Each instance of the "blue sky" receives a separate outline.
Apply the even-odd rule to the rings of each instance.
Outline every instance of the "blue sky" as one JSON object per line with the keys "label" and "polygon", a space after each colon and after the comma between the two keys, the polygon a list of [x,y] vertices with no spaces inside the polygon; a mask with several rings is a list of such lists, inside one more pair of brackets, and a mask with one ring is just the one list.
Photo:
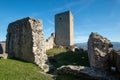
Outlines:
{"label": "blue sky", "polygon": [[89,36],[91,32],[96,32],[107,38],[112,41],[119,42],[120,42],[120,0],[0,0],[0,41],[2,41],[6,39],[6,36],[8,24],[19,19],[29,16],[34,18],[39,19],[43,21],[43,26],[45,38],[48,38],[53,31],[54,33],[54,16],[55,14],[69,10],[71,10],[73,14],[74,18],[74,42],[77,43],[87,42]]}

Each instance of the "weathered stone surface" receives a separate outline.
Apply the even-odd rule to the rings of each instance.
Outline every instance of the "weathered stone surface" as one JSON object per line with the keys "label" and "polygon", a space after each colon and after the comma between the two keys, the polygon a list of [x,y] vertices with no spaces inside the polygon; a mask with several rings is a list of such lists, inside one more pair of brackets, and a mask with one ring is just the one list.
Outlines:
{"label": "weathered stone surface", "polygon": [[104,80],[102,79],[109,80],[120,80],[118,78],[110,75],[107,75],[107,73],[99,71],[100,70],[95,70],[89,67],[82,66],[78,66],[68,65],[67,66],[63,66],[57,69],[57,73],[60,74],[70,74],[78,77],[82,76],[90,78],[91,78],[102,80],[100,79]]}
{"label": "weathered stone surface", "polygon": [[6,48],[5,50],[6,46],[6,42],[5,41],[1,41],[3,42],[0,42],[0,54],[6,53]]}
{"label": "weathered stone surface", "polygon": [[71,46],[66,47],[67,51],[70,51],[75,52],[76,48],[77,49],[79,48],[75,45],[71,45]]}
{"label": "weathered stone surface", "polygon": [[71,11],[64,11],[66,12],[59,13],[55,15],[55,44],[58,45],[65,46],[66,47],[70,46],[74,44],[74,19],[73,21],[74,18]]}
{"label": "weathered stone surface", "polygon": [[109,65],[110,69],[114,67],[116,69],[113,71],[118,71],[117,68],[116,63],[117,65],[117,60],[118,52],[115,50],[111,50],[109,54]]}
{"label": "weathered stone surface", "polygon": [[90,65],[90,66],[95,68],[98,69],[105,71],[109,69],[109,55],[112,50],[113,50],[112,47],[113,47],[111,43],[108,39],[103,37],[100,35],[96,33],[91,33],[89,37],[88,44],[88,54]]}
{"label": "weathered stone surface", "polygon": [[46,64],[48,63],[45,47],[44,40],[44,36],[42,28],[42,21],[28,17],[27,18],[21,19],[9,24],[7,32],[8,32],[7,35],[6,46],[7,44],[7,52],[9,57],[11,58],[15,58],[26,61],[34,63],[38,65],[42,70],[47,71],[49,70],[49,66]]}
{"label": "weathered stone surface", "polygon": [[120,73],[120,50],[118,54],[117,53],[117,57],[116,60],[117,58],[116,63],[117,68],[119,71]]}
{"label": "weathered stone surface", "polygon": [[4,41],[0,42],[0,58],[2,58],[7,59],[6,48],[6,43],[7,42]]}
{"label": "weathered stone surface", "polygon": [[53,32],[50,37],[46,40],[45,41],[45,49],[47,50],[52,49],[55,45],[54,41],[55,37],[55,34]]}
{"label": "weathered stone surface", "polygon": [[0,58],[7,59],[8,54],[4,53],[5,54],[0,54]]}

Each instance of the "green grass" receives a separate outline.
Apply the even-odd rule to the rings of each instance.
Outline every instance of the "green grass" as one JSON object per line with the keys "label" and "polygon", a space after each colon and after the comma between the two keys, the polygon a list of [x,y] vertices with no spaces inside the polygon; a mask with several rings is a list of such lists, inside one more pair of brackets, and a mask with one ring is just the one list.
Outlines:
{"label": "green grass", "polygon": [[76,65],[89,66],[88,57],[87,53],[73,52],[68,52],[64,49],[63,49],[53,48],[55,49],[51,49],[47,51],[48,56],[51,57],[51,56],[55,58],[53,59],[57,60],[55,61],[50,60],[51,63],[57,68],[63,65]]}
{"label": "green grass", "polygon": [[[64,49],[54,48],[55,49],[51,49],[47,51],[47,53],[49,57],[52,57],[56,60],[54,61],[55,60],[50,60],[50,63],[56,67],[57,68],[64,65],[76,65],[89,66],[88,57],[87,53],[73,52],[68,52]],[[55,80],[93,80],[95,79],[91,79],[83,77],[76,77],[72,75],[65,74],[59,75],[61,74],[57,74],[57,77],[55,77]]]}
{"label": "green grass", "polygon": [[49,57],[51,57],[57,55],[61,53],[66,52],[66,49],[64,48],[54,48],[52,49],[46,51],[48,52],[46,52]]}
{"label": "green grass", "polygon": [[34,64],[20,61],[8,59],[0,59],[0,80],[53,80],[50,76],[42,74],[41,72],[40,74],[40,69]]}
{"label": "green grass", "polygon": [[[76,77],[72,75],[65,74],[59,75],[61,74],[57,74],[57,76],[53,78],[50,77],[50,76],[40,73],[41,70],[34,64],[20,61],[16,60],[8,59],[0,59],[0,80],[90,80],[90,79],[83,77]],[[89,66],[88,57],[87,58],[87,53],[73,52],[67,52],[65,48],[59,49],[61,48],[53,48],[55,49],[51,49],[47,51],[47,55],[50,57],[54,58],[56,60],[54,61],[55,60],[50,60],[51,64],[55,66],[57,68],[64,65],[78,65]]]}

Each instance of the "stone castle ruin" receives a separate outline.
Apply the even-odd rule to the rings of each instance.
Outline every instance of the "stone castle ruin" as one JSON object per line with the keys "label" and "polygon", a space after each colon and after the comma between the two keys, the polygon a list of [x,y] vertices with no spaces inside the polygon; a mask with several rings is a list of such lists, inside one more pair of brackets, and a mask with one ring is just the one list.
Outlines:
{"label": "stone castle ruin", "polygon": [[45,49],[47,50],[52,49],[55,45],[54,38],[55,40],[55,34],[53,32],[50,37],[46,40],[45,41]]}
{"label": "stone castle ruin", "polygon": [[6,59],[7,58],[6,49],[5,50],[6,46],[6,42],[5,41],[1,41],[0,44],[0,58],[2,58]]}
{"label": "stone castle ruin", "polygon": [[51,35],[46,41],[45,39],[45,49],[47,50],[52,49],[55,45],[59,46],[63,46],[68,47],[73,45],[74,43],[74,33],[73,35],[74,31],[74,28],[73,30],[74,26],[73,16],[71,12],[72,11],[68,11],[60,13],[59,13],[55,15],[55,35],[53,32]]}
{"label": "stone castle ruin", "polygon": [[91,33],[91,34],[88,41],[88,54],[91,67],[95,67],[93,68],[108,70],[109,68],[108,64],[109,65],[108,61],[109,63],[108,59],[109,61],[109,53],[110,55],[109,50],[112,50],[112,45],[110,41],[111,40],[107,40],[109,39],[103,37],[100,35],[96,33]]}
{"label": "stone castle ruin", "polygon": [[3,42],[0,42],[0,54],[4,54],[6,52],[5,49],[6,44],[4,40]]}
{"label": "stone castle ruin", "polygon": [[[58,45],[62,46],[69,47],[72,45],[73,45],[73,17],[71,12],[69,11],[65,11],[67,12],[60,13],[55,15],[55,35],[53,32],[51,35],[47,40],[44,39],[44,35],[42,27],[42,21],[29,17],[18,20],[9,24],[7,32],[7,37],[6,42],[0,42],[0,58],[7,58],[6,52],[7,54],[8,52],[8,58],[13,58],[29,62],[34,63],[40,67],[43,71],[47,72],[52,66],[49,62],[46,54],[46,50],[48,50],[54,47],[54,45]],[[101,77],[105,79],[112,80],[107,78],[110,78],[112,77],[100,72],[103,71],[111,71],[114,67],[115,71],[116,71],[120,72],[120,51],[117,51],[113,49],[113,46],[109,40],[100,35],[96,33],[91,33],[89,37],[88,44],[88,55],[90,66],[91,67],[81,66],[72,66],[74,65],[63,66],[57,69],[58,72],[63,73],[77,75],[84,75],[90,77],[101,78]],[[6,46],[6,51],[5,49]]]}
{"label": "stone castle ruin", "polygon": [[117,51],[113,49],[113,45],[111,44],[110,40],[109,40],[106,38],[105,38],[102,36],[96,33],[91,33],[89,37],[88,44],[88,55],[91,68],[92,67],[96,69],[104,71],[108,71],[112,69],[113,68],[117,71],[119,71],[120,73],[120,58],[119,54],[120,56],[120,51]]}
{"label": "stone castle ruin", "polygon": [[28,17],[20,20],[18,20],[9,24],[7,32],[6,49],[9,58],[14,58],[30,62],[37,64],[41,69],[47,71],[49,70],[48,61],[45,48],[44,35],[42,28],[42,21]]}
{"label": "stone castle ruin", "polygon": [[[31,62],[36,64],[42,69],[45,71],[48,71],[50,66],[50,65],[47,58],[46,51],[46,50],[50,49],[54,47],[54,45],[68,46],[73,45],[73,17],[71,12],[70,11],[66,11],[66,12],[55,15],[55,35],[54,33],[46,40],[44,40],[44,34],[42,28],[42,21],[28,17],[20,20],[18,20],[9,24],[7,32],[6,45],[6,53],[8,53],[8,58],[13,58],[25,61]],[[5,52],[5,48],[4,44],[2,43],[1,51]],[[4,57],[3,54],[0,56]],[[4,49],[2,49],[3,47]]]}
{"label": "stone castle ruin", "polygon": [[55,15],[55,44],[58,45],[65,46],[69,46],[73,45],[74,34],[72,33],[74,33],[73,30],[74,30],[73,27],[74,26],[73,21],[73,16],[71,12],[72,11],[65,11],[67,12],[60,13]]}
{"label": "stone castle ruin", "polygon": [[82,75],[83,76],[88,77],[93,79],[90,80],[94,79],[103,80],[120,80],[119,74],[120,70],[120,51],[117,51],[113,49],[113,45],[111,44],[110,40],[109,40],[106,38],[96,33],[94,33],[92,32],[89,37],[88,44],[88,55],[89,59],[90,67],[86,66],[80,66],[82,65],[77,66],[73,65],[68,65],[62,66],[56,70],[60,74],[70,74],[78,77]]}

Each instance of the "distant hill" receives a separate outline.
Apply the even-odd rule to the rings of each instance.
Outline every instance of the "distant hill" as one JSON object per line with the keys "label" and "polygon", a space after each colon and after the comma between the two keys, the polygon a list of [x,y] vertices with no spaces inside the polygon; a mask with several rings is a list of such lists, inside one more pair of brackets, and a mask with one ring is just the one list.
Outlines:
{"label": "distant hill", "polygon": [[85,43],[76,43],[75,45],[79,48],[84,48],[82,49],[87,50],[87,42],[83,42]]}
{"label": "distant hill", "polygon": [[[82,48],[86,50],[87,50],[87,42],[83,43],[78,43],[74,44],[76,45],[80,48]],[[115,49],[116,50],[120,50],[120,42],[112,42],[114,50]]]}
{"label": "distant hill", "polygon": [[0,43],[5,43],[7,41],[0,41]]}
{"label": "distant hill", "polygon": [[112,42],[114,50],[115,49],[116,50],[120,50],[120,42]]}

